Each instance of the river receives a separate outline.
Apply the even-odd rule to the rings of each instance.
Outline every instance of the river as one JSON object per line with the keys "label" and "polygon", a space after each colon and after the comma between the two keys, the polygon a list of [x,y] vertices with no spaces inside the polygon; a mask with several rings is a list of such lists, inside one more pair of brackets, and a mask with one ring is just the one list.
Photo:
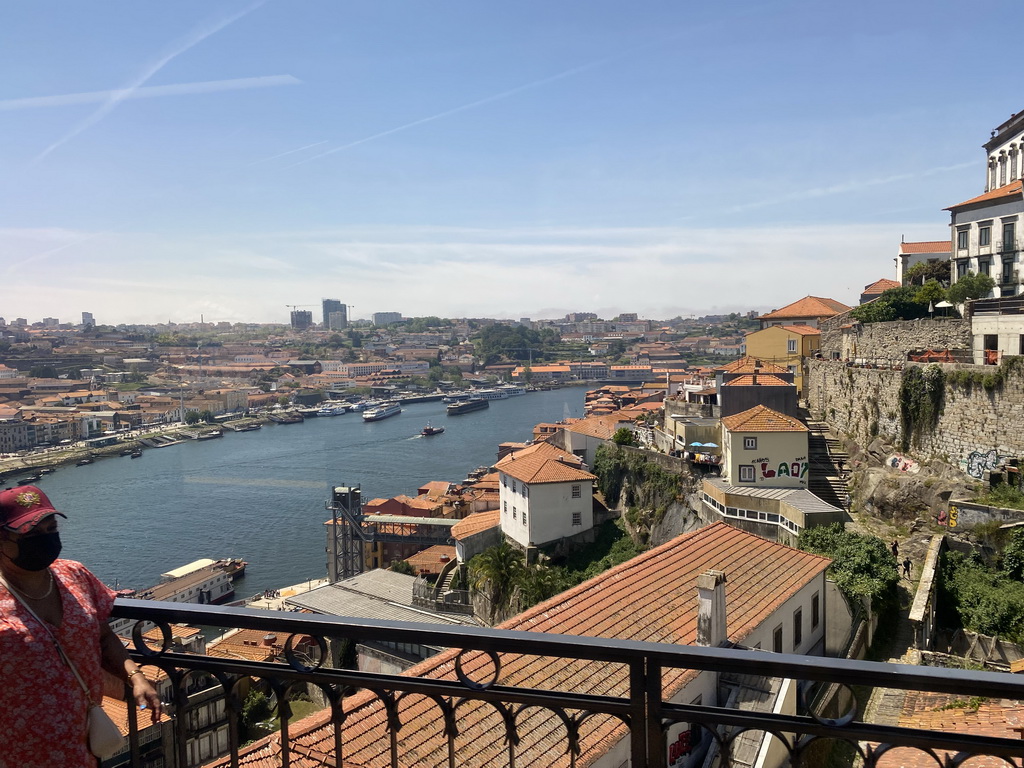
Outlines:
{"label": "river", "polygon": [[[163,572],[201,558],[240,557],[250,562],[245,577],[235,586],[239,597],[326,576],[324,522],[330,517],[325,507],[332,485],[361,485],[364,500],[401,494],[415,495],[417,487],[431,480],[460,482],[472,468],[493,464],[500,442],[530,440],[534,424],[583,416],[584,385],[493,401],[487,410],[449,417],[442,402],[408,404],[401,414],[379,422],[363,422],[359,413],[309,419],[298,425],[268,425],[256,432],[229,433],[217,440],[187,442],[158,449],[147,449],[139,460],[121,457],[98,460],[92,465],[64,467],[38,482],[57,508],[69,516],[61,522],[64,557],[82,561],[107,584],[141,589],[156,583]],[[418,434],[427,421],[447,431],[425,439]]]}

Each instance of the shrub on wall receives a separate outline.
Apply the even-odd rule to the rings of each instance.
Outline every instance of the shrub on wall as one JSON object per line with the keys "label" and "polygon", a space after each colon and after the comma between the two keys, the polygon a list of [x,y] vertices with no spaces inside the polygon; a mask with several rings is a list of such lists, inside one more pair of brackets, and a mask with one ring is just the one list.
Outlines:
{"label": "shrub on wall", "polygon": [[899,395],[902,432],[901,441],[903,450],[907,450],[913,444],[919,444],[921,434],[934,429],[943,408],[945,391],[945,376],[943,370],[936,364],[923,369],[918,366],[910,366],[903,370]]}

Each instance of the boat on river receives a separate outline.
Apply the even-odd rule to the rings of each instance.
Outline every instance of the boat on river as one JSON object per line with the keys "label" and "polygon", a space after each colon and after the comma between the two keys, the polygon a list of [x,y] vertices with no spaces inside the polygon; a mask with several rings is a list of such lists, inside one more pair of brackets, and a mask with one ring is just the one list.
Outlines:
{"label": "boat on river", "polygon": [[363,421],[378,421],[401,413],[402,409],[400,405],[396,402],[385,402],[374,408],[363,411],[362,415]]}
{"label": "boat on river", "polygon": [[347,413],[349,409],[347,404],[338,402],[328,401],[324,401],[317,410],[317,416],[335,416]]}
{"label": "boat on river", "polygon": [[489,408],[489,399],[474,397],[465,401],[452,403],[445,408],[448,415],[458,415],[475,411]]}
{"label": "boat on river", "polygon": [[304,418],[301,413],[295,412],[284,412],[280,413],[274,413],[268,414],[267,418],[271,421],[278,424],[287,424],[300,423],[304,421]]}
{"label": "boat on river", "polygon": [[421,430],[421,436],[431,436],[443,433],[445,429],[443,426],[439,427],[434,427],[428,422],[426,426]]}

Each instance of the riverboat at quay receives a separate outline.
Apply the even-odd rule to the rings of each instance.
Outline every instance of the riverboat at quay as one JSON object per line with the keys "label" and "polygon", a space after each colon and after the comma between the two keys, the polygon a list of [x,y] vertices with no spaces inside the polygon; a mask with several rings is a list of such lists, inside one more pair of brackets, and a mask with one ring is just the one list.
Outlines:
{"label": "riverboat at quay", "polygon": [[364,421],[376,421],[385,419],[403,412],[401,406],[395,402],[386,402],[374,408],[366,410],[361,414]]}
{"label": "riverboat at quay", "polygon": [[448,415],[458,415],[488,408],[490,404],[488,399],[474,397],[465,401],[452,403],[445,408]]}
{"label": "riverboat at quay", "polygon": [[508,392],[500,389],[483,389],[481,390],[476,390],[473,394],[474,397],[482,398],[488,400],[495,400],[506,399],[510,396]]}

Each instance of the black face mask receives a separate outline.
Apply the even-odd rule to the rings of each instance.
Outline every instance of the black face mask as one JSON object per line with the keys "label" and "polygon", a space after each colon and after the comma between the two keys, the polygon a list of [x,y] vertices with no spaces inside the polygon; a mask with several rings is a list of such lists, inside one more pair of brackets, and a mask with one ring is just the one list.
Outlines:
{"label": "black face mask", "polygon": [[18,543],[18,555],[10,560],[13,564],[27,571],[40,571],[45,569],[57,559],[62,549],[59,531],[52,532],[23,538]]}

